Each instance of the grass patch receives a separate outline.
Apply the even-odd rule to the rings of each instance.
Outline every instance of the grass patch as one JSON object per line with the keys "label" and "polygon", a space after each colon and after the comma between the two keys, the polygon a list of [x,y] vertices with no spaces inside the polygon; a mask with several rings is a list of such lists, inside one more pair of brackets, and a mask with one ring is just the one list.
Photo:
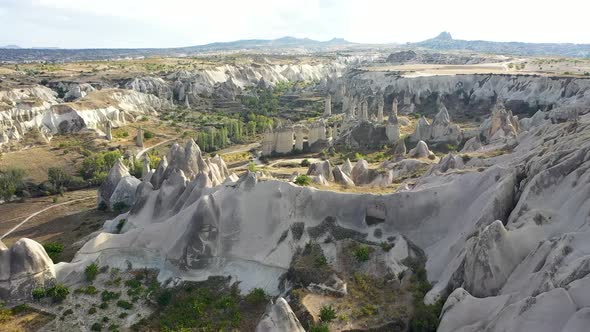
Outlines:
{"label": "grass patch", "polygon": [[236,284],[229,286],[229,279],[222,277],[211,277],[206,282],[187,282],[180,286],[172,289],[158,289],[151,296],[158,305],[154,313],[136,324],[133,329],[138,331],[151,330],[187,330],[210,331],[232,330],[249,331],[255,330],[256,325],[266,306],[266,295],[263,290],[255,289],[246,296],[242,297]]}

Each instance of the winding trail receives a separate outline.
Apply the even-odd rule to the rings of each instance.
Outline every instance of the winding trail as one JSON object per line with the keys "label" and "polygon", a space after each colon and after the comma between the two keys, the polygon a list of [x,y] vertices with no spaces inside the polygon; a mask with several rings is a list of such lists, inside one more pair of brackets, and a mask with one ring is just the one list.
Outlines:
{"label": "winding trail", "polygon": [[167,140],[163,141],[139,151],[136,156],[137,159],[139,159],[143,154],[152,149],[170,142],[178,139],[179,137],[178,135],[177,137],[171,138]]}
{"label": "winding trail", "polygon": [[32,214],[27,217],[21,222],[5,233],[5,234],[0,237],[0,240],[5,238],[5,237],[9,235],[31,219],[40,214],[48,210],[61,206],[73,203],[90,199],[96,199],[96,196],[89,196],[91,197],[79,198],[81,199],[76,199],[61,203],[52,205],[38,211]]}

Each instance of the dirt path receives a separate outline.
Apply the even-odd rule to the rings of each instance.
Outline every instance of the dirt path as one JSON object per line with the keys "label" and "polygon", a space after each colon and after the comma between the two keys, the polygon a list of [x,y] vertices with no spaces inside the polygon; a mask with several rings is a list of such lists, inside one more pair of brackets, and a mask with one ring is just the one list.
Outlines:
{"label": "dirt path", "polygon": [[142,150],[140,150],[136,156],[136,158],[139,158],[145,153],[152,149],[170,142],[178,139],[180,137],[178,136],[173,138],[172,138],[158,143],[152,146],[145,148]]}
{"label": "dirt path", "polygon": [[0,240],[3,239],[15,231],[24,224],[36,216],[46,211],[57,207],[74,203],[91,199],[95,199],[97,197],[93,196],[90,196],[92,197],[88,197],[77,199],[71,200],[66,202],[55,204],[40,210],[32,214],[27,217],[21,222],[12,228],[3,235],[0,238]]}

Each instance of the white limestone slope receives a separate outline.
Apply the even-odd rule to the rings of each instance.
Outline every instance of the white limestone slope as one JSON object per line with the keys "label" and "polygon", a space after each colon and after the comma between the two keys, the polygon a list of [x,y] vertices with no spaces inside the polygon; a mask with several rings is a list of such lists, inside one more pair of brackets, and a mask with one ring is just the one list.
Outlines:
{"label": "white limestone slope", "polygon": [[57,99],[55,92],[46,87],[36,85],[16,89],[0,91],[0,146],[7,143],[20,140],[26,133],[32,130],[39,130],[47,139],[56,134],[75,132],[86,129],[96,130],[103,128],[108,120],[116,127],[135,121],[144,115],[154,114],[161,109],[169,106],[169,102],[152,95],[144,94],[136,91],[112,89],[105,89],[98,91],[89,91],[83,98],[70,102],[64,103]]}

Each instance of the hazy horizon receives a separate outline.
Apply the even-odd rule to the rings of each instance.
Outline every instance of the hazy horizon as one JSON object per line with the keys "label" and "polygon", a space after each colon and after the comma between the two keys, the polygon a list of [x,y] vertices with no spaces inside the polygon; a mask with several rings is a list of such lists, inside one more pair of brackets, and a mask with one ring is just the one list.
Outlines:
{"label": "hazy horizon", "polygon": [[[377,44],[416,42],[434,37],[444,30],[450,32],[455,39],[512,42],[590,44],[590,35],[586,34],[585,20],[590,4],[571,0],[562,1],[559,6],[544,6],[538,2],[526,1],[519,2],[499,0],[490,5],[476,5],[473,1],[457,0],[445,2],[426,0],[398,4],[381,0],[356,1],[352,0],[291,0],[285,1],[261,0],[249,2],[230,0],[211,2],[172,0],[164,2],[153,0],[104,0],[100,1],[80,0],[0,0],[0,28],[11,33],[0,36],[0,46],[15,45],[24,48],[48,47],[73,48],[161,48],[182,47],[249,39],[275,39],[287,36],[325,41],[335,38],[342,38],[354,43]],[[499,22],[491,23],[495,18]]]}

